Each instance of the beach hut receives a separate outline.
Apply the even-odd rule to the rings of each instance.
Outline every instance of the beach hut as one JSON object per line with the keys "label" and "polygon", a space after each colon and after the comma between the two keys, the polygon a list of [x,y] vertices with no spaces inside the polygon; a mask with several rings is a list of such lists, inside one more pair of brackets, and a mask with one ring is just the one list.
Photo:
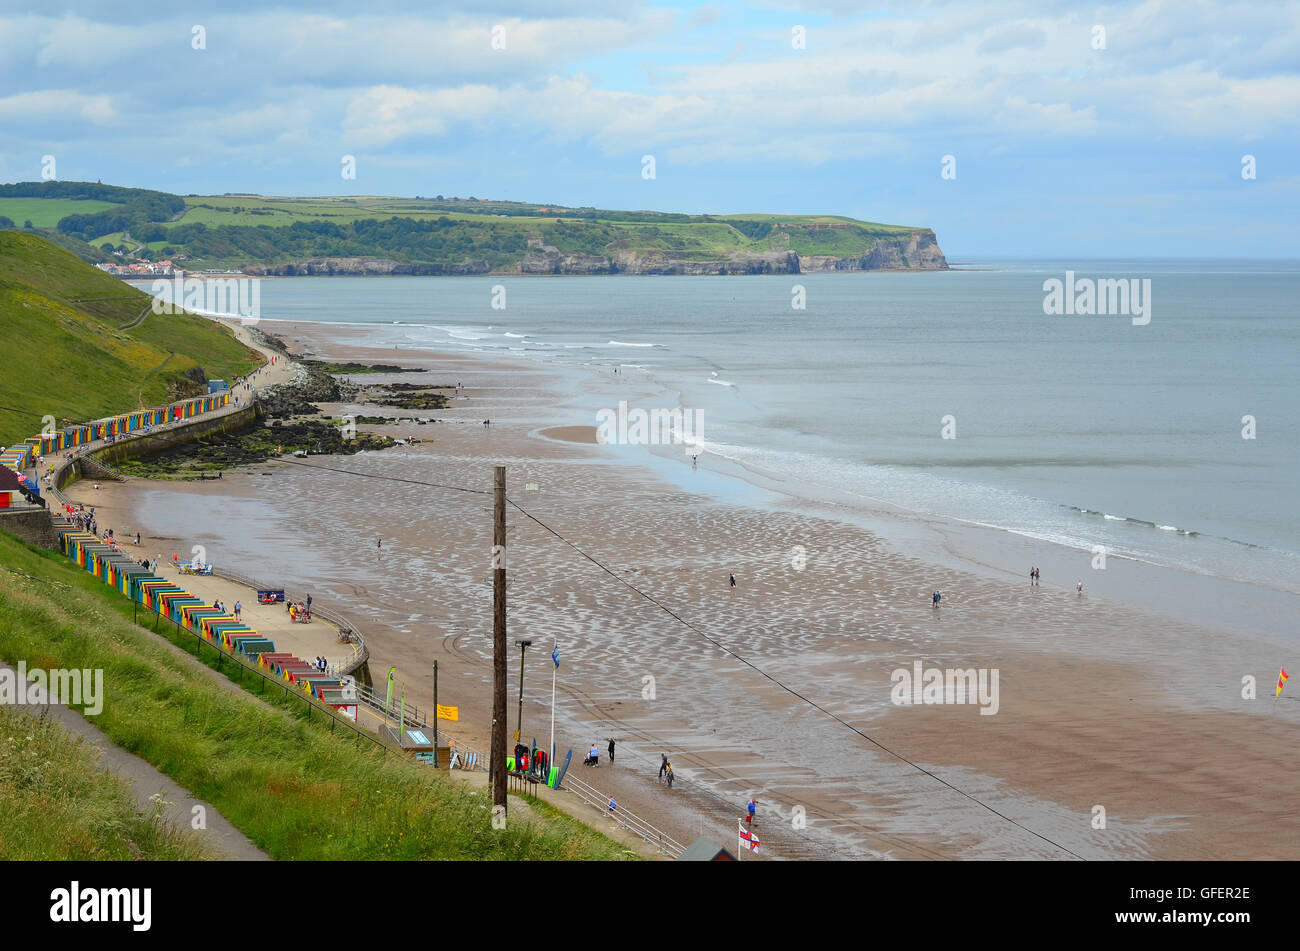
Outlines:
{"label": "beach hut", "polygon": [[23,503],[24,499],[17,473],[11,469],[0,465],[0,508],[9,508]]}
{"label": "beach hut", "polygon": [[724,848],[704,838],[698,838],[678,857],[677,861],[704,861],[708,862],[723,861],[736,861],[735,857]]}

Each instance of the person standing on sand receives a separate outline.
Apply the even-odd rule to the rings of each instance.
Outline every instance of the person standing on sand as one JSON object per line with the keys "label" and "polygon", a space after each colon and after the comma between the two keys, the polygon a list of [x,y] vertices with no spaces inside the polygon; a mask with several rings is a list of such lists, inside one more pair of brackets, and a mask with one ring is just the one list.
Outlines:
{"label": "person standing on sand", "polygon": [[377,539],[377,550],[382,553],[382,538]]}
{"label": "person standing on sand", "polygon": [[737,584],[734,573],[730,573],[729,578],[729,583],[731,588],[736,588]]}
{"label": "person standing on sand", "polygon": [[242,620],[241,616],[242,610],[242,602],[238,600],[234,604],[234,616],[237,621]]}
{"label": "person standing on sand", "polygon": [[752,824],[755,818],[757,802],[751,798],[747,804],[747,815],[746,822]]}
{"label": "person standing on sand", "polygon": [[668,761],[665,765],[666,769],[666,781],[670,789],[672,787],[674,779],[674,773],[672,764]]}
{"label": "person standing on sand", "polygon": [[1083,584],[1080,579],[1077,583],[1077,594],[1081,596],[1083,588]]}
{"label": "person standing on sand", "polygon": [[658,777],[661,781],[668,766],[668,761],[665,753],[661,753],[661,765],[659,769]]}
{"label": "person standing on sand", "polygon": [[310,614],[312,601],[312,596],[308,594],[306,601],[306,609]]}
{"label": "person standing on sand", "polygon": [[613,763],[615,756],[615,748],[616,742],[614,738],[610,738],[608,741],[608,753],[611,764]]}

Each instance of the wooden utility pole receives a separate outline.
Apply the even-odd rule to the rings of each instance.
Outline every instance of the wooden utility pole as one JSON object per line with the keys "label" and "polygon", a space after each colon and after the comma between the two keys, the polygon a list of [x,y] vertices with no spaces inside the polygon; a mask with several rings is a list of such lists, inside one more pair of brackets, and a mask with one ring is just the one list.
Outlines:
{"label": "wooden utility pole", "polygon": [[494,527],[492,557],[494,602],[493,709],[491,761],[490,765],[494,806],[506,807],[507,794],[506,781],[507,687],[506,582],[506,565],[505,561],[506,529],[505,509],[506,495],[505,466],[496,466],[494,480]]}

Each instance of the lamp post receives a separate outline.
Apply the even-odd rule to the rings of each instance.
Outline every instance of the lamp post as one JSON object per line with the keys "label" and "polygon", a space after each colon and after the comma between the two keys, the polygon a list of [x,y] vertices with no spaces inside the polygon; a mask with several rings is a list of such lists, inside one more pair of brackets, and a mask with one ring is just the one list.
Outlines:
{"label": "lamp post", "polygon": [[524,659],[527,649],[532,643],[531,639],[516,640],[516,644],[520,647],[521,655],[517,727],[515,737],[515,743],[521,742],[523,694],[522,693],[524,670]]}

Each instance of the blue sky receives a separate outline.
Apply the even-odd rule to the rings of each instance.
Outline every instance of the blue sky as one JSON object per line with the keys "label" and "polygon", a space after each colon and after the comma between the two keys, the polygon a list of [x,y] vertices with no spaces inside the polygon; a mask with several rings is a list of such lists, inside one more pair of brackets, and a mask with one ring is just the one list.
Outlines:
{"label": "blue sky", "polygon": [[[825,213],[934,228],[950,260],[1014,256],[1297,257],[1300,237],[1300,3],[1146,2],[1090,6],[1055,1],[1007,2],[622,4],[564,0],[418,5],[387,0],[266,3],[232,0],[212,6],[81,2],[48,14],[0,2],[0,181],[38,180],[43,156],[52,154],[61,180],[94,180],[187,193],[458,195],[663,211]],[[356,180],[340,177],[343,155],[356,156]],[[1242,178],[1243,155],[1255,156],[1256,179]],[[642,156],[655,156],[656,178],[642,178]],[[940,176],[945,155],[955,157],[955,179]],[[194,49],[195,27],[203,27],[206,48]]]}

